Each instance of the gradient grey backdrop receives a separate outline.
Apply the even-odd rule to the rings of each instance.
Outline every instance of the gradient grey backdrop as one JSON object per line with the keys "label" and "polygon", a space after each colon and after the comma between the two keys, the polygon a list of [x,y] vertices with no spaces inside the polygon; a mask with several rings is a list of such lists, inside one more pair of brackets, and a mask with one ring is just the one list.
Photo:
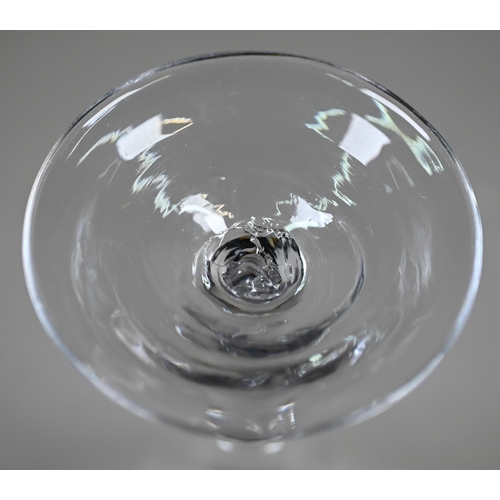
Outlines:
{"label": "gradient grey backdrop", "polygon": [[26,201],[38,170],[57,138],[82,111],[107,92],[137,74],[170,61],[207,52],[235,50],[267,50],[289,52],[327,60],[364,74],[402,97],[442,133],[463,164],[478,197],[485,233],[485,257],[482,282],[474,310],[459,341],[429,378],[407,398],[378,417],[354,427],[342,429],[290,444],[282,457],[272,456],[257,461],[239,454],[241,467],[276,467],[282,463],[293,468],[446,468],[500,468],[500,303],[500,168],[499,163],[500,127],[499,66],[500,33],[284,32],[249,32],[15,33],[1,32],[0,43],[0,468],[169,468],[194,468],[238,466],[219,451],[213,442],[141,420],[105,398],[79,374],[45,335],[32,309],[24,282],[21,259],[21,232]]}

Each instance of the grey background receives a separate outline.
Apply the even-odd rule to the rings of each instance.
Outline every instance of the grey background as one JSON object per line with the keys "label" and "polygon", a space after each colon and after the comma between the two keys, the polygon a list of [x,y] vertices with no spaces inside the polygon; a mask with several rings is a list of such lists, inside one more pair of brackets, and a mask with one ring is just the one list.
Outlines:
{"label": "grey background", "polygon": [[[1,32],[0,37],[0,467],[4,469],[151,468],[264,467],[379,469],[422,468],[429,469],[500,468],[499,332],[500,308],[498,304],[500,273],[500,169],[498,163],[500,100],[498,93],[500,33],[496,32],[359,32],[242,32],[18,33]],[[105,398],[82,377],[45,335],[31,307],[24,282],[21,258],[21,234],[25,205],[37,171],[58,137],[82,111],[111,89],[143,71],[177,59],[209,52],[229,50],[269,50],[295,53],[327,60],[364,74],[402,97],[442,133],[462,162],[478,197],[485,233],[485,253],[483,277],[476,303],[463,334],[440,366],[412,394],[386,412],[362,424],[290,443],[280,455],[260,456],[260,450],[237,448],[233,456],[219,452],[214,442],[142,420]]]}

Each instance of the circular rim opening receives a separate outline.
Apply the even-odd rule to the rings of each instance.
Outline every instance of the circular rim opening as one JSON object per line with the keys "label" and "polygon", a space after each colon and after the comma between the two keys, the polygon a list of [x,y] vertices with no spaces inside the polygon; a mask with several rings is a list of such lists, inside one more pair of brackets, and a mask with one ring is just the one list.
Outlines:
{"label": "circular rim opening", "polygon": [[33,266],[31,237],[36,207],[53,159],[63,140],[76,126],[102,102],[132,85],[167,69],[174,67],[204,60],[246,56],[281,57],[295,58],[323,64],[355,76],[374,86],[395,100],[424,123],[439,140],[454,162],[458,176],[461,182],[473,225],[474,245],[474,258],[467,291],[459,312],[451,329],[451,333],[442,347],[417,374],[405,381],[396,389],[377,402],[375,406],[369,405],[327,423],[322,426],[289,433],[286,437],[298,437],[337,427],[354,424],[372,417],[384,411],[408,394],[426,378],[442,359],[461,333],[470,314],[477,294],[481,276],[483,256],[483,235],[480,215],[476,199],[470,183],[462,166],[451,148],[438,131],[421,115],[403,100],[388,89],[358,73],[326,61],[309,57],[287,53],[259,51],[237,51],[206,54],[179,60],[154,68],[131,79],[106,94],[75,119],[54,145],[40,168],[30,193],[25,214],[22,237],[22,257],[25,278],[30,299],[41,324],[49,336],[78,370],[103,393],[111,399],[135,414],[147,419],[172,424],[190,431],[211,435],[211,431],[195,428],[146,409],[129,400],[116,390],[102,381],[91,368],[74,355],[66,345],[49,319],[44,308],[37,283],[36,271]]}

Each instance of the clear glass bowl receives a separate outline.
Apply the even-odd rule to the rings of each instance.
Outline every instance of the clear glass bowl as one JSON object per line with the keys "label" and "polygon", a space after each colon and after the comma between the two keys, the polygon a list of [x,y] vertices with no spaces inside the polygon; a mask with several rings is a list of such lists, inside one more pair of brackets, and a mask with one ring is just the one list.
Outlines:
{"label": "clear glass bowl", "polygon": [[482,234],[477,206],[465,173],[447,143],[427,121],[391,92],[362,76],[328,63],[291,55],[260,53],[228,53],[183,60],[145,73],[109,93],[75,121],[50,152],[33,186],[25,219],[23,255],[27,284],[36,312],[49,335],[78,368],[102,392],[136,414],[196,431],[245,440],[280,439],[356,422],[379,413],[411,391],[436,366],[461,331],[478,289],[482,258]]}

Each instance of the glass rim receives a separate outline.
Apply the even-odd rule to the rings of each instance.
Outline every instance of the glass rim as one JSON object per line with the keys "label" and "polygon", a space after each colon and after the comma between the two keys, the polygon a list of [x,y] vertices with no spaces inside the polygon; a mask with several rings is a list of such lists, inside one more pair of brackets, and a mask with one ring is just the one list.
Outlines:
{"label": "glass rim", "polygon": [[250,56],[275,57],[287,57],[317,63],[331,67],[354,76],[373,86],[396,101],[413,115],[419,118],[441,143],[453,161],[469,210],[473,235],[473,261],[466,293],[449,335],[441,348],[415,375],[378,401],[376,405],[368,405],[321,426],[287,434],[287,438],[302,437],[316,432],[358,423],[381,413],[406,396],[424,380],[440,362],[460,335],[471,313],[477,294],[481,278],[483,258],[483,232],[480,213],[475,195],[464,168],[445,139],[423,116],[404,100],[382,85],[354,71],[328,61],[317,58],[285,52],[269,51],[248,51],[244,50],[207,53],[181,59],[153,68],[130,79],[103,95],[76,118],[54,144],[40,167],[30,192],[24,218],[22,234],[22,257],[25,280],[32,305],[41,324],[46,333],[76,368],[101,392],[136,415],[155,421],[172,424],[188,431],[211,435],[211,431],[198,429],[140,406],[100,379],[95,372],[76,356],[66,345],[47,316],[37,282],[36,271],[33,265],[33,253],[31,238],[36,206],[54,157],[63,141],[80,122],[104,101],[133,85],[170,68],[206,60]]}

